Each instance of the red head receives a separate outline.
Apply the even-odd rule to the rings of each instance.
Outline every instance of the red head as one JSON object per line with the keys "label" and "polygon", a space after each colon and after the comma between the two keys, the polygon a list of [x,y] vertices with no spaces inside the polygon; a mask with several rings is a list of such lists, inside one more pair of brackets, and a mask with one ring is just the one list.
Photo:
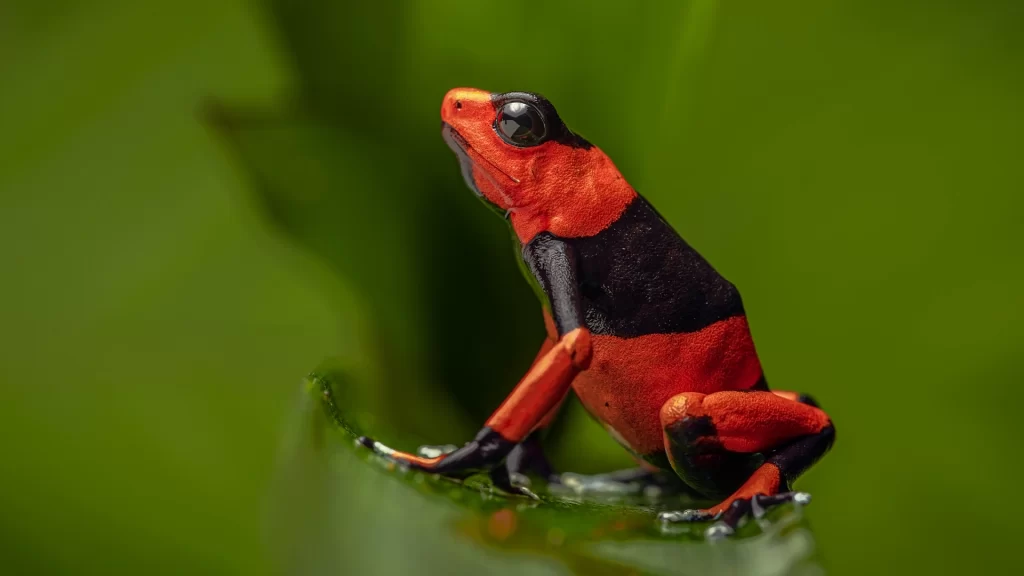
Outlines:
{"label": "red head", "polygon": [[444,139],[460,159],[463,175],[469,187],[484,199],[509,215],[516,232],[522,242],[527,242],[539,232],[548,231],[564,238],[595,235],[616,219],[635,196],[634,192],[605,154],[567,128],[549,102],[537,94],[522,92],[495,94],[471,88],[458,88],[447,92],[441,110]]}

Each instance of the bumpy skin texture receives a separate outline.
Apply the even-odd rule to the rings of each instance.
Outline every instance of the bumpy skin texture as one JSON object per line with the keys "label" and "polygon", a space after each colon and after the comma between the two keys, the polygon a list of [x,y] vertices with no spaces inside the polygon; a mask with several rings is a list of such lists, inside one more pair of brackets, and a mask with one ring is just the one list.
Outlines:
{"label": "bumpy skin texture", "polygon": [[[723,502],[707,510],[682,513],[672,519],[705,519],[718,514],[725,518],[724,530],[731,531],[745,514],[790,498],[789,484],[830,448],[834,437],[832,422],[811,400],[791,392],[769,392],[753,343],[739,292],[673,230],[651,205],[631,188],[608,157],[599,149],[571,132],[544,98],[530,93],[496,94],[467,88],[450,90],[442,103],[443,136],[459,159],[466,184],[487,203],[505,214],[519,241],[528,278],[541,289],[548,337],[531,369],[472,442],[449,454],[427,459],[391,450],[368,439],[365,444],[411,466],[453,475],[496,467],[517,445],[550,420],[571,386],[589,412],[627,449],[652,465],[671,468],[695,491]],[[519,461],[520,448],[509,461]]]}

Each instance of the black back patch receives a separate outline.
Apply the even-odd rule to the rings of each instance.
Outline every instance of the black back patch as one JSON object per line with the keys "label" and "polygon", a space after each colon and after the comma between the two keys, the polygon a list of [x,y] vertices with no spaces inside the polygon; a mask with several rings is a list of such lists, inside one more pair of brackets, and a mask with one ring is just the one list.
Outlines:
{"label": "black back patch", "polygon": [[615,222],[595,236],[578,238],[558,238],[546,231],[533,239],[523,252],[529,263],[530,255],[541,251],[530,250],[535,244],[542,245],[555,238],[572,246],[575,257],[576,276],[585,324],[592,333],[625,337],[665,333],[696,332],[718,321],[745,313],[738,290],[717,272],[700,254],[685,242],[645,199],[638,196]]}

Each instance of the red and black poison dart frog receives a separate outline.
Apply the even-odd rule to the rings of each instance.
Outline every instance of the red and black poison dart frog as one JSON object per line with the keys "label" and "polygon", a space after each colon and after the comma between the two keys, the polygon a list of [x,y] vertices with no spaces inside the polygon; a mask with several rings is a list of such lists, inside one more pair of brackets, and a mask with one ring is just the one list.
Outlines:
{"label": "red and black poison dart frog", "polygon": [[806,502],[807,494],[789,491],[793,481],[832,447],[835,431],[829,416],[804,394],[769,390],[754,345],[739,292],[700,255],[626,181],[605,153],[568,129],[547,99],[524,91],[498,94],[462,87],[446,93],[441,110],[443,137],[459,159],[466,184],[483,200],[505,215],[520,243],[524,271],[541,293],[547,336],[531,368],[472,441],[448,453],[423,451],[418,455],[396,451],[365,437],[360,442],[377,452],[413,468],[458,477],[485,470],[519,472],[527,466],[549,474],[535,435],[553,416],[571,389],[616,440],[651,469],[673,470],[692,491],[721,503],[706,509],[661,513],[662,522],[717,520],[708,535],[729,535],[745,517],[786,501]]}

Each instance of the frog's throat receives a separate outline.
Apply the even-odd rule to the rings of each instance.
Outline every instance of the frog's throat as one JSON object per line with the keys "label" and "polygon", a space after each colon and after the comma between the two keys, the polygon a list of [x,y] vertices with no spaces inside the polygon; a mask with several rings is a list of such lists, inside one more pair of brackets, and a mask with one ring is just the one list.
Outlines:
{"label": "frog's throat", "polygon": [[479,197],[484,198],[476,183],[472,169],[476,165],[486,164],[484,168],[480,170],[491,184],[492,188],[500,194],[508,210],[516,210],[512,200],[505,191],[504,185],[496,179],[495,172],[501,175],[511,184],[519,184],[519,180],[513,177],[492,162],[485,156],[477,151],[450,125],[443,122],[442,127],[443,138],[456,154],[463,167],[464,176],[472,189]]}
{"label": "frog's throat", "polygon": [[[510,182],[514,184],[519,184],[520,180],[513,177],[496,164],[472,147],[464,137],[455,129],[447,123],[443,123],[443,131],[448,142],[456,146],[475,163],[480,163],[485,164],[498,173],[505,177]],[[489,174],[492,173],[488,170],[484,170]],[[495,180],[494,184],[498,184]]]}

